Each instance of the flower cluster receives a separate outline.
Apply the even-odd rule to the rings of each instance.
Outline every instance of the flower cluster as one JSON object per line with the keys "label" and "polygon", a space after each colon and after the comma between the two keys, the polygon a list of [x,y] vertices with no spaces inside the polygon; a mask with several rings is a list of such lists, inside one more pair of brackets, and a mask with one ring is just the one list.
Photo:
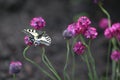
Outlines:
{"label": "flower cluster", "polygon": [[88,38],[92,39],[96,38],[96,37],[98,34],[96,30],[96,28],[90,26],[91,22],[89,18],[85,16],[80,17],[78,20],[76,20],[78,21],[69,25],[68,26],[66,30],[65,30],[63,35],[64,37],[64,38],[68,39],[69,36],[69,39],[80,34],[84,35],[87,39]]}
{"label": "flower cluster", "polygon": [[[93,70],[94,73],[92,74],[89,69],[90,75],[89,79],[90,77],[91,79],[89,80],[97,80],[97,76],[95,75],[94,76],[93,78],[92,76],[93,74],[96,74],[95,67],[94,59],[93,58],[91,53],[90,48],[91,39],[95,39],[96,38],[98,34],[96,30],[96,28],[92,27],[91,28],[91,23],[90,19],[86,16],[82,16],[78,18],[77,22],[75,22],[69,25],[68,26],[64,31],[63,34],[63,36],[65,39],[68,39],[68,40],[65,41],[67,41],[67,52],[68,50],[66,58],[66,63],[67,65],[67,61],[70,59],[68,59],[69,55],[69,51],[71,51],[68,46],[69,44],[69,40],[70,39],[73,38],[71,41],[71,42],[73,41],[72,49],[73,51],[72,50],[73,60],[73,66],[74,64],[74,53],[81,56],[83,60],[84,58],[86,62],[89,67],[91,63],[92,68],[91,66],[91,70],[93,67],[94,72]],[[66,72],[67,67],[65,64],[64,71],[64,77],[66,77],[67,79],[64,80],[69,80],[69,77],[68,79],[66,75],[68,75]],[[87,58],[86,58],[87,56],[91,58],[90,59],[89,62]],[[86,38],[88,39],[88,42],[83,39]],[[87,54],[84,54],[85,50]],[[74,72],[73,73],[74,75]]]}
{"label": "flower cluster", "polygon": [[19,61],[12,61],[10,64],[9,69],[9,73],[12,74],[16,74],[20,72],[22,67],[22,63]]}
{"label": "flower cluster", "polygon": [[110,39],[114,37],[118,39],[119,41],[120,39],[120,23],[116,23],[111,26],[113,27],[106,28],[106,30],[104,32],[105,37]]}
{"label": "flower cluster", "polygon": [[114,51],[113,51],[111,55],[111,59],[117,62],[118,61],[120,60],[120,51],[116,50]]}

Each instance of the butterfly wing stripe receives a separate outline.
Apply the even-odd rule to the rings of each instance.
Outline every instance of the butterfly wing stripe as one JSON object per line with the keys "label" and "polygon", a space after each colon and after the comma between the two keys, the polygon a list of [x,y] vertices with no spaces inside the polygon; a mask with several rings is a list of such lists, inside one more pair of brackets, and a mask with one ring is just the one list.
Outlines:
{"label": "butterfly wing stripe", "polygon": [[29,29],[24,29],[24,31],[34,36],[35,37],[39,35],[36,31],[37,30]]}
{"label": "butterfly wing stripe", "polygon": [[47,39],[45,39],[47,38],[43,36],[40,38],[38,39],[42,42],[40,43],[43,44],[50,45],[51,44],[51,40],[49,36],[49,40]]}

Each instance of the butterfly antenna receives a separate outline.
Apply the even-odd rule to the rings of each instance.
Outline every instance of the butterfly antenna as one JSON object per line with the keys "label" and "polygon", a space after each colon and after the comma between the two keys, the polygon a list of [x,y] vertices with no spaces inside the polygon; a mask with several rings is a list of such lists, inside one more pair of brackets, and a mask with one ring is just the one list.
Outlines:
{"label": "butterfly antenna", "polygon": [[26,29],[25,29],[23,30],[21,31],[26,34]]}

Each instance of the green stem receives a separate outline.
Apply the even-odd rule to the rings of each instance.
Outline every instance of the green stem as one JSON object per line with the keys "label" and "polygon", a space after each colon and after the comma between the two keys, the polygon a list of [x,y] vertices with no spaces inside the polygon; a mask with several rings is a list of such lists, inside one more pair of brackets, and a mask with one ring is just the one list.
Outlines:
{"label": "green stem", "polygon": [[91,53],[90,46],[91,41],[89,41],[88,46],[85,42],[85,41],[81,35],[80,38],[83,43],[87,48],[88,50],[88,54],[90,58],[90,62],[92,66],[93,70],[94,80],[98,80],[97,71],[96,73],[95,64],[94,58],[93,58]]}
{"label": "green stem", "polygon": [[69,40],[67,40],[67,52],[66,61],[63,72],[64,76],[64,80],[66,80],[67,77],[67,80],[70,80],[70,78],[66,71],[68,65],[69,57]]}
{"label": "green stem", "polygon": [[46,54],[45,56],[45,49],[46,48],[42,47],[43,52],[42,55],[42,60],[44,63],[50,70],[56,77],[58,80],[62,80],[61,79],[57,73],[56,73],[55,69],[52,69],[54,68],[49,65],[51,63],[47,63],[45,59],[48,57],[45,58]]}
{"label": "green stem", "polygon": [[118,63],[118,80],[120,80],[120,60]]}
{"label": "green stem", "polygon": [[13,80],[16,80],[16,76],[17,75],[13,74]]}
{"label": "green stem", "polygon": [[[114,61],[112,61],[112,80],[115,80],[116,76],[116,62]],[[115,38],[112,38],[112,40],[113,50],[116,50],[117,48]]]}
{"label": "green stem", "polygon": [[56,80],[54,77],[47,72],[41,67],[36,63],[27,57],[26,56],[26,52],[30,46],[28,46],[24,49],[23,54],[23,56],[27,61],[31,63],[37,67],[39,67],[37,68],[41,71],[53,80]]}
{"label": "green stem", "polygon": [[75,43],[79,37],[80,36],[76,36],[76,37],[73,41],[71,49],[72,55],[72,80],[74,80],[75,74],[75,53],[73,51],[73,47]]}
{"label": "green stem", "polygon": [[104,13],[107,15],[108,21],[108,26],[111,27],[111,23],[110,14],[106,11],[108,10],[103,9],[105,8],[103,7],[101,2],[98,3],[100,4],[98,4],[100,8],[103,12]]}
{"label": "green stem", "polygon": [[112,38],[112,40],[113,50],[118,49],[117,47],[115,38]]}
{"label": "green stem", "polygon": [[90,44],[91,42],[89,40],[89,45],[87,46],[88,50],[88,53],[90,58],[90,62],[92,66],[93,70],[94,78],[94,80],[98,80],[97,71],[96,73],[95,65],[96,67],[95,62],[90,50]]}
{"label": "green stem", "polygon": [[109,57],[110,57],[111,45],[111,41],[109,41],[108,50],[107,58],[107,62],[106,73],[106,80],[108,80],[108,76],[109,66],[110,61]]}
{"label": "green stem", "polygon": [[89,62],[88,57],[85,53],[85,58],[84,58],[86,62],[88,69],[89,72],[88,75],[90,79],[90,80],[94,80],[92,74],[92,73]]}
{"label": "green stem", "polygon": [[117,64],[116,75],[116,80],[119,80],[119,61]]}
{"label": "green stem", "polygon": [[54,71],[54,72],[58,73],[57,72],[54,67],[53,67],[51,63],[45,54],[44,56],[48,64]]}
{"label": "green stem", "polygon": [[114,61],[112,61],[112,80],[115,80],[116,74],[116,62]]}

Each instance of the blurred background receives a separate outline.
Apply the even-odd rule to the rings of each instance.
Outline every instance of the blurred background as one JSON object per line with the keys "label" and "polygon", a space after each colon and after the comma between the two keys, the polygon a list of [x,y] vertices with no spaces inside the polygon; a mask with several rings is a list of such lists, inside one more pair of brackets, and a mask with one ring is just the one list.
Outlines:
{"label": "blurred background", "polygon": [[[66,42],[62,36],[62,32],[66,29],[68,25],[76,21],[79,16],[84,15],[88,16],[91,20],[92,22],[92,26],[96,27],[99,34],[97,38],[98,39],[93,40],[92,45],[92,50],[94,58],[95,58],[97,70],[99,77],[104,76],[105,74],[106,64],[107,58],[106,60],[107,54],[108,40],[106,39],[105,38],[103,34],[103,30],[99,28],[98,23],[101,18],[106,17],[106,15],[102,13],[98,6],[98,5],[93,3],[93,0],[0,0],[0,80],[13,80],[11,75],[9,73],[9,65],[11,61],[20,61],[23,63],[23,67],[21,72],[17,75],[17,79],[15,80],[50,80],[49,78],[45,76],[42,72],[38,71],[38,70],[35,66],[28,62],[23,58],[22,53],[24,49],[26,46],[24,43],[24,38],[25,34],[21,31],[26,28],[31,28],[29,22],[30,24],[30,20],[34,17],[42,16],[45,19],[46,23],[46,27],[42,30],[44,30],[51,36],[52,40],[52,44],[50,47],[46,47],[46,53],[48,57],[55,67],[58,72],[62,77],[63,78],[62,74],[64,65],[65,64],[66,50]],[[120,9],[119,0],[103,0],[103,6],[107,9],[111,16],[112,22],[112,23],[120,21],[120,14],[119,7]],[[80,57],[80,56],[75,55],[76,63],[76,80],[88,80],[88,72],[87,68],[85,64]],[[41,48],[32,46],[29,50],[27,54],[31,59],[35,61],[47,70],[43,64],[42,65],[40,53]],[[69,68],[67,73],[71,74],[71,72]],[[109,71],[109,76],[111,76],[111,68]]]}

